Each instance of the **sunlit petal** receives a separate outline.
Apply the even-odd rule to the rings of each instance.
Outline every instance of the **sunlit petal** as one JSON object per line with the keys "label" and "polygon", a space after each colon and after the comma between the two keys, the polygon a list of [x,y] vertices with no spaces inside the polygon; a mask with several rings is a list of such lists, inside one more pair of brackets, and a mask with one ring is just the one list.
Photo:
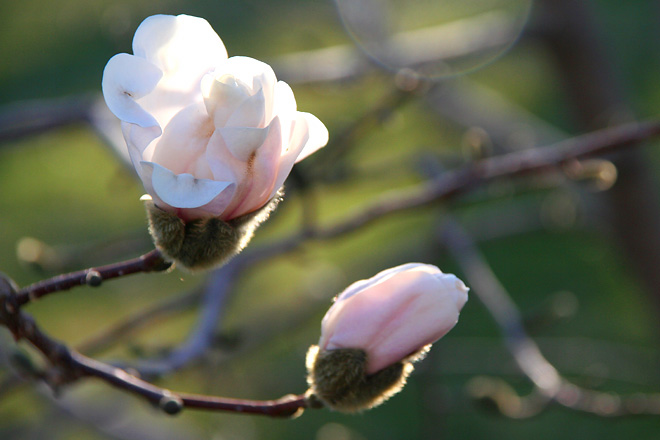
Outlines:
{"label": "sunlit petal", "polygon": [[149,162],[142,162],[142,166],[151,169],[151,182],[156,193],[164,202],[173,207],[178,208],[196,208],[205,205],[209,203],[232,184],[231,182],[225,182],[206,179],[198,179],[187,173],[176,175],[169,170],[155,163]]}
{"label": "sunlit petal", "polygon": [[268,134],[270,127],[261,128],[243,127],[223,127],[218,130],[223,137],[230,152],[239,160],[246,162],[255,154],[258,148],[262,146]]}
{"label": "sunlit petal", "polygon": [[127,54],[117,54],[109,60],[104,70],[102,82],[102,91],[107,104],[111,111],[120,119],[144,127],[159,126],[154,117],[144,110],[136,101],[151,92],[157,85],[162,76],[162,71],[157,67],[144,59]]}

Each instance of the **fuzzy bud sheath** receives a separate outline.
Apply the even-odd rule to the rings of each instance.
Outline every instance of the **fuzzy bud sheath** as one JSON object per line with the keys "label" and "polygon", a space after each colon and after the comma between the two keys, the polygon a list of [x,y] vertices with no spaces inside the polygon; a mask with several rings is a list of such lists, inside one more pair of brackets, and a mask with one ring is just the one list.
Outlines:
{"label": "fuzzy bud sheath", "polygon": [[308,372],[308,384],[310,388],[307,393],[308,399],[338,411],[350,413],[369,409],[379,405],[400,391],[405,384],[408,377],[414,368],[413,363],[423,358],[430,346],[425,347],[420,351],[373,374],[366,374],[367,353],[360,349],[339,349],[321,352],[317,345],[312,345],[308,351],[306,361]]}
{"label": "fuzzy bud sheath", "polygon": [[272,200],[259,210],[230,220],[225,221],[218,217],[206,217],[185,222],[176,215],[157,207],[152,200],[144,200],[149,224],[149,232],[158,250],[168,259],[175,262],[177,266],[193,271],[207,269],[224,264],[244,249],[250,241],[257,227],[268,218],[270,214],[277,206],[281,199],[282,190]]}
{"label": "fuzzy bud sheath", "polygon": [[323,318],[321,336],[318,345],[310,346],[306,362],[310,389],[307,393],[309,402],[344,412],[354,412],[371,408],[380,404],[401,390],[413,368],[413,362],[422,359],[432,344],[453,328],[457,321],[461,309],[467,300],[468,288],[454,275],[442,273],[437,267],[418,263],[411,263],[386,270],[369,279],[354,283],[341,293]]}

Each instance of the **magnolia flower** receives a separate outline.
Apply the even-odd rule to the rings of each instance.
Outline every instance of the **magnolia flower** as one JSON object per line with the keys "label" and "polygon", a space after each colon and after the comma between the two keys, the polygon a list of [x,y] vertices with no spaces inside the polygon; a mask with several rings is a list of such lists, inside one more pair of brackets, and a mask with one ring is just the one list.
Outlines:
{"label": "magnolia flower", "polygon": [[226,221],[258,210],[276,195],[294,164],[325,145],[328,139],[327,129],[314,115],[297,111],[296,102],[290,87],[285,83],[277,80],[271,67],[255,59],[244,57],[228,57],[224,44],[205,19],[189,16],[156,15],[145,19],[138,28],[133,39],[133,55],[122,53],[110,58],[103,73],[102,88],[107,105],[120,120],[132,162],[146,190],[160,209],[173,213],[185,221],[214,216]]}
{"label": "magnolia flower", "polygon": [[310,349],[307,360],[311,393],[327,405],[339,410],[352,411],[374,406],[400,390],[412,368],[411,362],[418,359],[428,349],[429,345],[443,336],[457,323],[460,311],[466,302],[468,289],[456,276],[442,273],[436,266],[417,263],[410,263],[383,271],[371,278],[354,283],[339,295],[322,320],[321,336],[318,345]]}
{"label": "magnolia flower", "polygon": [[150,232],[158,249],[168,258],[189,269],[207,268],[226,261],[245,247],[259,223],[265,219],[279,200],[278,193],[294,164],[325,145],[329,139],[327,129],[314,115],[297,111],[292,89],[285,83],[277,80],[271,66],[248,57],[228,57],[224,44],[205,19],[188,16],[157,15],[145,19],[138,28],[133,39],[133,54],[117,54],[108,61],[103,74],[102,89],[108,107],[120,120],[131,160],[149,196],[146,203]]}

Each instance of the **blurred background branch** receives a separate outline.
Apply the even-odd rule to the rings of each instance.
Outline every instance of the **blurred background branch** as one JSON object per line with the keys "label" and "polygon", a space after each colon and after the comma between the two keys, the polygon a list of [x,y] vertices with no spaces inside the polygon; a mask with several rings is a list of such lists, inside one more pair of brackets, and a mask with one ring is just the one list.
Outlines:
{"label": "blurred background branch", "polygon": [[[101,289],[50,298],[30,305],[45,331],[90,355],[100,355],[125,368],[133,367],[164,388],[197,390],[205,394],[273,396],[299,389],[304,378],[303,351],[318,336],[318,319],[334,294],[354,280],[391,265],[409,261],[423,261],[468,274],[476,297],[500,288],[499,299],[484,317],[469,303],[456,330],[432,352],[427,369],[412,377],[407,391],[384,407],[356,419],[316,411],[297,421],[295,429],[259,420],[183,416],[167,422],[121,396],[83,385],[66,389],[58,403],[18,386],[16,361],[2,376],[5,418],[0,426],[0,438],[24,438],[28,417],[15,402],[31,401],[32,416],[52,420],[63,411],[74,416],[58,425],[59,433],[87,438],[160,438],[166,423],[203,438],[433,438],[450,433],[478,438],[570,435],[578,424],[585,439],[628,435],[658,423],[655,418],[621,418],[616,425],[579,415],[580,411],[601,415],[657,414],[657,313],[638,292],[643,284],[649,298],[657,298],[658,204],[655,149],[621,149],[627,143],[651,142],[657,134],[655,84],[631,69],[653,78],[658,75],[657,51],[647,30],[658,12],[645,2],[622,7],[610,2],[538,1],[528,23],[529,1],[512,2],[512,15],[488,13],[488,7],[462,15],[459,1],[389,9],[372,0],[336,1],[341,23],[326,20],[333,11],[327,2],[265,4],[257,0],[219,9],[207,1],[188,11],[176,2],[137,6],[120,3],[103,6],[86,49],[78,35],[67,41],[66,28],[83,34],[91,30],[75,26],[77,7],[57,7],[58,27],[40,26],[62,36],[62,67],[46,56],[39,77],[52,79],[25,88],[33,61],[25,61],[19,77],[0,69],[0,142],[0,186],[13,189],[0,197],[3,269],[25,286],[49,274],[102,264],[145,252],[149,247],[136,183],[126,171],[127,158],[121,132],[97,95],[100,70],[111,54],[128,49],[133,28],[149,13],[184,12],[207,17],[233,53],[272,59],[279,78],[293,84],[301,109],[310,109],[329,125],[333,139],[316,161],[300,164],[287,183],[287,199],[251,248],[228,266],[206,278],[177,272],[105,283]],[[454,234],[454,257],[447,258],[436,249],[437,201],[447,199],[442,205],[466,231]],[[532,386],[497,348],[499,330],[510,339],[511,317],[525,343],[513,350]],[[576,294],[581,306],[573,319],[550,320],[552,298],[567,290]],[[110,403],[129,412],[97,417],[72,406],[73,401]],[[510,418],[540,416],[511,426],[474,409],[474,396]],[[419,178],[418,164],[438,161],[450,171],[429,182]],[[30,43],[14,36],[2,40],[21,67],[17,40],[29,55]],[[24,25],[28,14],[7,5],[4,16]],[[511,311],[493,329],[487,324],[500,307]],[[17,259],[13,245],[28,234],[33,241],[24,241]],[[29,349],[22,355],[47,372]],[[108,160],[99,137],[120,161]],[[649,122],[633,123],[632,108]],[[608,127],[613,128],[584,137],[571,136]],[[554,410],[553,402],[579,412]],[[68,67],[74,57],[87,65]],[[425,410],[433,416],[414,424]],[[0,35],[13,35],[10,25]],[[400,16],[409,23],[397,28]]]}

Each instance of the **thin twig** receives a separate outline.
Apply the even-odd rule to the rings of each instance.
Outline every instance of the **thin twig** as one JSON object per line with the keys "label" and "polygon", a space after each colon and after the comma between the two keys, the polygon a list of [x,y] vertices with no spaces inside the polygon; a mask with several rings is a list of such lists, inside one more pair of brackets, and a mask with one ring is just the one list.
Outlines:
{"label": "thin twig", "polygon": [[[206,291],[211,301],[219,301],[229,287],[227,276],[237,277],[241,271],[260,262],[294,250],[306,241],[312,239],[321,240],[334,238],[350,233],[387,215],[421,207],[457,196],[477,186],[498,178],[518,176],[555,170],[560,165],[574,159],[599,154],[630,145],[660,134],[660,122],[653,121],[621,126],[592,133],[547,147],[520,151],[479,161],[458,170],[442,174],[437,178],[407,190],[387,194],[372,204],[346,219],[328,227],[309,227],[288,237],[260,247],[254,247],[234,259],[231,268],[223,267],[214,275],[213,288]],[[214,338],[220,307],[203,307],[198,326],[182,346],[164,358],[140,363],[134,367],[146,375],[159,375],[176,370],[203,355]]]}
{"label": "thin twig", "polygon": [[363,209],[357,214],[330,227],[309,232],[310,238],[325,239],[332,238],[352,231],[386,215],[428,205],[458,196],[478,186],[499,178],[508,177],[515,177],[552,171],[573,160],[586,157],[605,154],[617,149],[635,145],[660,135],[660,121],[649,121],[622,125],[590,133],[549,146],[519,151],[477,161],[457,170],[444,173],[434,179],[408,190],[388,193],[380,199]]}
{"label": "thin twig", "polygon": [[317,153],[317,156],[306,169],[308,175],[313,176],[316,182],[326,180],[338,171],[336,169],[337,163],[346,166],[344,159],[351,148],[360,137],[382,124],[398,110],[411,101],[416,95],[415,90],[403,90],[396,86],[384,96],[374,105],[333,136],[328,145]]}
{"label": "thin twig", "polygon": [[47,378],[50,385],[56,388],[84,377],[96,377],[111,385],[140,396],[157,405],[166,413],[174,414],[186,408],[204,409],[266,415],[276,417],[290,417],[308,406],[304,396],[286,396],[278,400],[260,401],[231,399],[209,396],[186,394],[180,395],[151,384],[119,368],[97,361],[68,348],[63,344],[49,337],[39,328],[32,317],[20,309],[16,304],[17,298],[12,284],[3,278],[0,288],[0,322],[9,328],[17,341],[24,339],[28,341],[48,359],[52,366]]}
{"label": "thin twig", "polygon": [[[549,147],[513,153],[480,161],[453,172],[446,173],[431,182],[369,206],[361,212],[333,226],[321,229],[308,229],[265,247],[258,253],[246,253],[223,267],[223,275],[217,275],[222,282],[218,287],[222,293],[242,271],[256,263],[294,249],[307,239],[329,239],[355,230],[388,214],[427,205],[434,202],[451,198],[496,178],[517,176],[551,170],[575,158],[603,153],[639,142],[660,134],[660,122],[647,122],[617,127],[593,133]],[[54,386],[65,384],[87,376],[97,377],[115,386],[142,396],[159,405],[167,412],[174,413],[185,407],[247,412],[277,416],[290,416],[306,405],[304,397],[300,396],[272,401],[241,401],[216,397],[179,395],[155,386],[120,369],[89,358],[64,346],[41,331],[30,317],[20,309],[20,305],[49,293],[88,283],[90,279],[107,279],[150,270],[163,270],[163,259],[156,250],[134,260],[60,276],[32,285],[18,292],[5,280],[0,301],[0,321],[11,330],[16,339],[25,338],[44,354],[54,367],[48,380]],[[168,367],[179,367],[200,355],[211,343],[217,324],[217,317],[224,303],[225,293],[208,297],[210,307],[204,309],[198,326],[186,343],[167,360]],[[552,396],[560,401],[566,389],[552,366],[539,370],[535,367],[526,371],[546,396]],[[524,338],[516,347],[517,356],[543,359],[535,347]],[[522,332],[522,326],[515,326],[508,330],[515,334]],[[589,400],[589,394],[583,394],[585,399]],[[546,365],[537,362],[536,367]]]}
{"label": "thin twig", "polygon": [[502,382],[483,378],[472,384],[476,394],[479,398],[487,397],[494,400],[502,414],[516,418],[530,417],[537,414],[550,403],[554,402],[571,409],[603,416],[624,416],[634,414],[660,414],[660,393],[639,394],[623,397],[610,393],[591,390],[580,387],[564,378],[544,356],[536,343],[526,332],[520,312],[508,293],[498,280],[470,237],[457,222],[450,219],[444,223],[441,239],[461,268],[472,291],[479,298],[496,322],[508,348],[521,371],[532,381],[536,388],[528,395],[521,397],[513,389]]}
{"label": "thin twig", "polygon": [[[397,212],[420,207],[456,196],[497,178],[521,176],[555,169],[575,159],[608,153],[614,150],[633,145],[660,135],[660,121],[647,121],[626,124],[594,132],[570,139],[551,146],[514,152],[478,161],[457,170],[444,173],[435,179],[408,190],[391,193],[364,209],[356,215],[325,229],[310,230],[304,231],[304,238],[329,239],[352,231],[386,215]],[[17,293],[17,301],[19,306],[50,293],[86,284],[96,285],[104,280],[140,272],[165,270],[169,267],[158,251],[154,250],[136,259],[58,276],[34,284],[22,289]]]}
{"label": "thin twig", "polygon": [[67,290],[77,286],[85,285],[96,286],[100,285],[104,280],[120,277],[136,273],[168,270],[171,264],[166,262],[158,250],[153,250],[143,255],[133,259],[96,268],[91,268],[67,274],[60,275],[35,283],[20,290],[16,295],[16,303],[19,307],[31,301],[34,301],[48,294],[59,291]]}
{"label": "thin twig", "polygon": [[94,99],[89,95],[80,95],[72,98],[64,98],[48,100],[36,100],[28,102],[21,102],[7,105],[0,108],[0,142],[12,141],[27,136],[33,136],[37,134],[77,123],[87,122]]}
{"label": "thin twig", "polygon": [[165,315],[169,315],[192,306],[197,303],[203,293],[201,289],[195,289],[174,297],[166,299],[150,307],[139,311],[97,334],[90,337],[81,344],[77,346],[77,350],[88,355],[101,352],[117,342],[122,336],[130,335],[138,329],[146,327],[153,321],[157,320]]}
{"label": "thin twig", "polygon": [[238,256],[223,267],[213,273],[204,289],[203,299],[199,309],[200,313],[196,326],[184,343],[179,346],[165,357],[151,360],[143,360],[131,366],[143,376],[148,377],[159,376],[179,369],[202,356],[215,339],[219,318],[237,278],[247,266],[243,263],[249,258]]}
{"label": "thin twig", "polygon": [[178,394],[186,408],[228,411],[238,413],[264,415],[275,417],[291,417],[296,415],[302,410],[308,407],[307,401],[304,395],[288,395],[276,400],[260,401],[220,398],[190,394]]}

